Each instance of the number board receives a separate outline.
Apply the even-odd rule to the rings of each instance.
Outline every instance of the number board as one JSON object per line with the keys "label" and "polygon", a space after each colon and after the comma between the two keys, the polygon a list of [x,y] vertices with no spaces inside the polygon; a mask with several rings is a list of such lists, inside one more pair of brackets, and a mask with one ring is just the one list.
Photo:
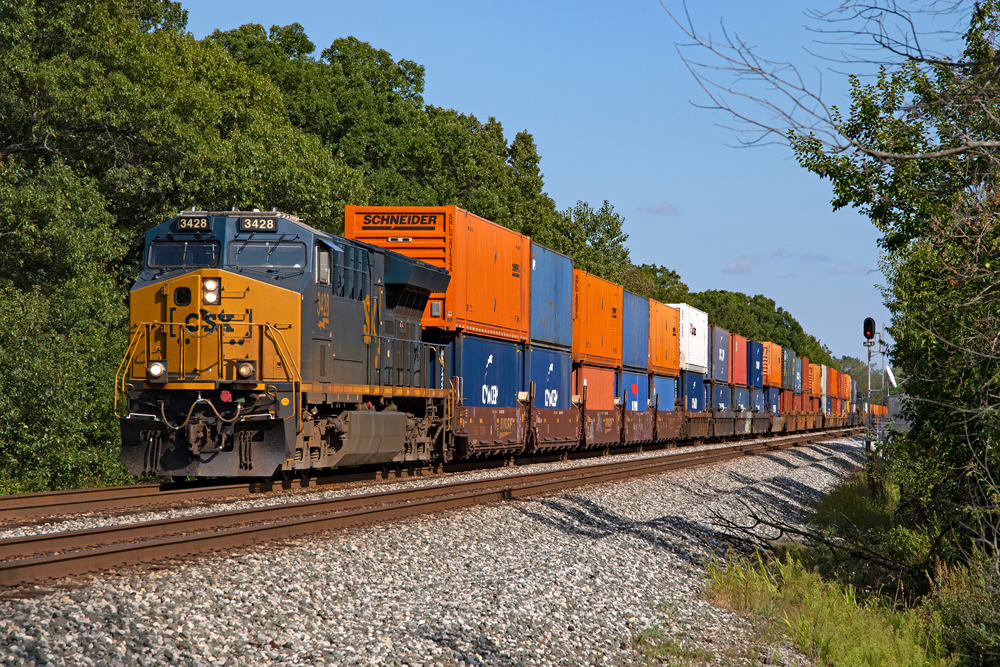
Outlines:
{"label": "number board", "polygon": [[179,217],[177,220],[177,231],[197,231],[208,230],[210,229],[209,218],[205,217]]}
{"label": "number board", "polygon": [[240,231],[263,232],[273,232],[277,231],[277,220],[273,218],[244,217],[239,219],[238,226]]}

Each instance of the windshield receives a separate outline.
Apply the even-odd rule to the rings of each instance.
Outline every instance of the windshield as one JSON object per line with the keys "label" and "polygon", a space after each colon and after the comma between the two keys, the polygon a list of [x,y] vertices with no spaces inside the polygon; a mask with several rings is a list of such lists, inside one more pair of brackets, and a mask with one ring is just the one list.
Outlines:
{"label": "windshield", "polygon": [[216,241],[162,241],[150,243],[148,262],[149,268],[181,268],[214,267],[218,266],[220,253],[220,244]]}
{"label": "windshield", "polygon": [[272,241],[255,241],[251,242],[234,242],[229,245],[229,264],[244,267],[269,268],[304,268],[306,264],[306,247],[303,243]]}

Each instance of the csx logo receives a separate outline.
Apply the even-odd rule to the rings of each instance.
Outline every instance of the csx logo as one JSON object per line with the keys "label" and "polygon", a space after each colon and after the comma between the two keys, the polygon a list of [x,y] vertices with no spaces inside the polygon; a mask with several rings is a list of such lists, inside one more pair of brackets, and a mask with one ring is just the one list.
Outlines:
{"label": "csx logo", "polygon": [[544,392],[544,403],[545,407],[549,407],[553,408],[558,407],[558,390],[554,389],[551,390],[547,389]]}
{"label": "csx logo", "polygon": [[190,313],[185,319],[185,324],[188,330],[192,332],[197,331],[199,319],[205,323],[200,326],[203,333],[210,333],[216,331],[217,327],[217,322],[222,325],[223,332],[229,333],[234,331],[233,327],[228,323],[233,321],[235,315],[222,313],[217,315],[209,312],[202,312],[199,318],[199,313]]}
{"label": "csx logo", "polygon": [[498,387],[495,385],[488,385],[484,384],[482,387],[482,403],[485,405],[496,405],[498,401]]}

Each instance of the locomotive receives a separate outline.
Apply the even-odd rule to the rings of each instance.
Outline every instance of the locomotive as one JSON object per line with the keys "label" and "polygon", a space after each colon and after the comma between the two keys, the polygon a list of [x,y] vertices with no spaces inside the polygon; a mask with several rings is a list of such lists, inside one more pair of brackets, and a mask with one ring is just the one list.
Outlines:
{"label": "locomotive", "polygon": [[[558,298],[538,302],[536,320],[553,331],[550,340],[568,345],[533,345],[529,328],[528,272],[536,267],[536,248],[530,240],[454,207],[376,212],[348,207],[348,238],[332,236],[280,211],[185,211],[146,232],[142,270],[130,293],[130,343],[115,379],[115,408],[121,407],[122,461],[135,476],[264,478],[332,467],[442,463],[457,459],[728,437],[844,426],[859,423],[858,415],[830,415],[803,409],[778,415],[744,406],[717,405],[707,412],[689,411],[679,398],[632,400],[628,393],[598,401],[596,382],[584,364],[599,359],[606,332],[587,329]],[[590,356],[573,356],[572,378],[567,363],[569,337],[595,340]],[[633,388],[645,381],[642,368],[630,375],[594,366],[591,370],[610,373]],[[496,241],[501,234],[515,235],[510,243]]]}

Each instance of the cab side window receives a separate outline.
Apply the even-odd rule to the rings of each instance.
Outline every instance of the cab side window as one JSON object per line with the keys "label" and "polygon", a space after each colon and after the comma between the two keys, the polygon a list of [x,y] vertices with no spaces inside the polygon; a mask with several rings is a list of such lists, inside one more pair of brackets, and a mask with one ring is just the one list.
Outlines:
{"label": "cab side window", "polygon": [[317,246],[316,251],[316,256],[315,269],[316,275],[315,279],[318,284],[329,285],[331,282],[331,252],[329,249]]}

